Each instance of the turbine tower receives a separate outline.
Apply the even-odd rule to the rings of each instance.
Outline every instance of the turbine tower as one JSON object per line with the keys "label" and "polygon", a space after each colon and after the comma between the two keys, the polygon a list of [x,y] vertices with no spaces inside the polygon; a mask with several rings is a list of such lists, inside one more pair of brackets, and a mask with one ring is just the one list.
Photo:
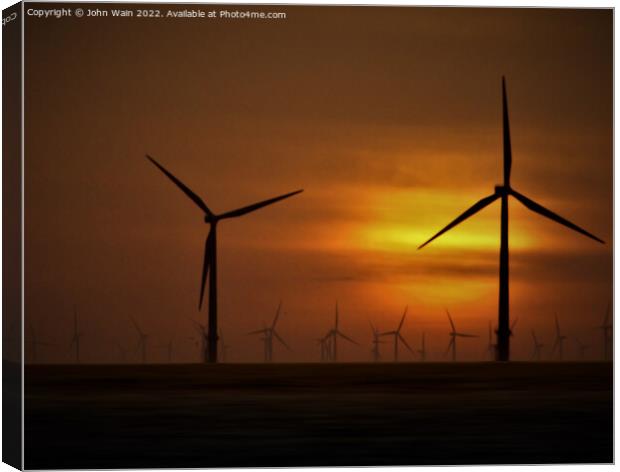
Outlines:
{"label": "turbine tower", "polygon": [[544,347],[544,344],[540,343],[539,342],[535,334],[534,330],[531,331],[531,332],[534,345],[534,350],[532,355],[532,359],[538,361],[542,360],[541,359],[542,348]]}
{"label": "turbine tower", "polygon": [[330,348],[328,352],[328,356],[331,361],[337,362],[338,358],[337,342],[338,336],[356,345],[360,345],[355,341],[347,336],[339,330],[339,317],[338,304],[336,301],[335,312],[335,323],[334,328],[329,331],[326,336],[326,339]]}
{"label": "turbine tower", "polygon": [[264,336],[261,338],[264,342],[264,362],[272,362],[273,358],[273,340],[274,336],[287,350],[291,351],[291,349],[281,336],[276,332],[275,327],[281,312],[281,301],[277,308],[275,316],[270,327],[266,327],[260,330],[252,331],[247,335],[260,334]]}
{"label": "turbine tower", "polygon": [[607,361],[611,359],[611,355],[612,327],[610,317],[610,310],[612,304],[608,303],[606,311],[605,317],[602,323],[598,328],[602,330],[603,338],[603,359]]}
{"label": "turbine tower", "polygon": [[462,333],[457,332],[453,321],[448,310],[446,309],[447,316],[448,316],[452,331],[449,334],[451,338],[447,349],[446,353],[452,351],[452,362],[456,361],[456,341],[457,337],[470,338],[476,338],[479,336],[470,334]]}
{"label": "turbine tower", "polygon": [[415,355],[415,353],[411,347],[408,344],[405,339],[400,333],[405,320],[407,314],[408,306],[406,306],[404,312],[397,329],[393,331],[381,333],[381,336],[394,336],[394,362],[398,362],[398,351],[399,341],[401,341],[412,354]]}
{"label": "turbine tower", "polygon": [[207,353],[206,358],[208,362],[213,363],[217,362],[218,353],[217,344],[218,340],[217,313],[217,242],[216,234],[217,224],[222,220],[239,217],[297,194],[304,190],[299,190],[220,214],[214,214],[201,198],[155,160],[150,155],[145,156],[162,172],[204,212],[204,222],[211,226],[205,243],[205,247],[198,309],[201,311],[207,278],[209,279],[209,301]]}
{"label": "turbine tower", "polygon": [[498,199],[501,199],[500,250],[499,291],[498,327],[497,336],[497,361],[510,361],[509,278],[508,215],[508,197],[511,196],[515,198],[528,209],[567,227],[592,239],[604,244],[602,240],[518,192],[512,188],[510,181],[512,158],[507,99],[505,81],[502,76],[503,131],[503,184],[495,186],[494,193],[480,200],[428,240],[417,249],[422,248],[441,235],[483,209]]}
{"label": "turbine tower", "polygon": [[551,356],[558,350],[559,360],[563,360],[563,344],[567,337],[561,334],[559,321],[557,315],[555,315],[555,321],[556,335],[552,349]]}
{"label": "turbine tower", "polygon": [[78,325],[78,316],[77,309],[78,308],[74,307],[74,328],[73,335],[70,342],[70,348],[74,348],[74,352],[75,358],[76,363],[80,363],[80,340],[83,334],[79,332]]}
{"label": "turbine tower", "polygon": [[132,316],[129,316],[138,334],[138,343],[135,351],[141,352],[141,360],[143,364],[147,362],[147,356],[146,343],[149,336],[143,332],[140,328],[138,324]]}

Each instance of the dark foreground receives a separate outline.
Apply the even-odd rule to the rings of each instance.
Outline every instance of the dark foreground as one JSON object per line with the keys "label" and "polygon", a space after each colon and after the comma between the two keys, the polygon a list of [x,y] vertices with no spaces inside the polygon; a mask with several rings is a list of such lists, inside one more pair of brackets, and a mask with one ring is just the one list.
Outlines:
{"label": "dark foreground", "polygon": [[604,363],[404,364],[304,364],[262,365],[27,366],[26,372],[25,466],[32,469],[85,468],[367,465],[568,463],[612,463],[612,366]]}

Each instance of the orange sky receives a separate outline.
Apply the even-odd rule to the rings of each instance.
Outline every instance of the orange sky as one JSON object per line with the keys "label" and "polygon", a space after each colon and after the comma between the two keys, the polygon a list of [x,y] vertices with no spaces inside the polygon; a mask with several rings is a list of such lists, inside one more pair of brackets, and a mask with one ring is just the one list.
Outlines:
{"label": "orange sky", "polygon": [[612,11],[596,10],[303,7],[278,7],[288,19],[270,22],[90,19],[26,20],[26,310],[41,339],[62,345],[39,350],[43,361],[68,361],[72,306],[77,304],[85,334],[84,360],[98,362],[116,360],[115,341],[132,348],[137,342],[128,318],[131,313],[151,336],[149,358],[163,361],[165,352],[153,348],[175,335],[178,361],[197,360],[189,317],[207,317],[196,312],[206,226],[198,209],[143,157],[147,151],[194,189],[216,213],[303,187],[304,194],[236,220],[224,221],[218,235],[221,327],[233,361],[262,360],[260,340],[244,335],[270,320],[280,299],[285,307],[278,331],[295,349],[291,356],[276,347],[276,360],[317,360],[319,351],[313,340],[328,331],[336,300],[340,300],[342,329],[363,346],[342,346],[342,360],[370,359],[370,321],[387,331],[393,329],[407,303],[410,315],[402,333],[415,346],[426,331],[430,358],[439,360],[448,343],[447,306],[460,330],[482,335],[481,340],[465,340],[458,346],[463,359],[480,359],[485,347],[488,320],[497,320],[499,224],[499,202],[418,252],[415,248],[476,201],[489,194],[501,179],[501,75],[506,74],[512,134],[514,188],[609,242],[604,247],[526,210],[513,199],[510,204],[511,316],[520,316],[513,342],[514,357],[526,359],[531,351],[530,329],[534,328],[549,346],[556,312],[569,336],[565,351],[574,356],[576,336],[593,345],[591,357],[601,352],[597,330],[612,291]]}

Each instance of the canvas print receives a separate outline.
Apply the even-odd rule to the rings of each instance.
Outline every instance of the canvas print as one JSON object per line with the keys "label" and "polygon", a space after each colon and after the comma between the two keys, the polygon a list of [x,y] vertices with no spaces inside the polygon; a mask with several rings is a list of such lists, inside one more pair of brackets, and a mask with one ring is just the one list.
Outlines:
{"label": "canvas print", "polygon": [[613,10],[609,8],[464,8],[460,7],[22,2],[3,11],[3,461],[24,469],[70,469],[613,463]]}

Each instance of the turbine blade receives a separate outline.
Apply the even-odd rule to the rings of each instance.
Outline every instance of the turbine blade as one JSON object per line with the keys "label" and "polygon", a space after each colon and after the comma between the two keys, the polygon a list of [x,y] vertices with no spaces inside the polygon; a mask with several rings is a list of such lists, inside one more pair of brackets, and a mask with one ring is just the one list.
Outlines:
{"label": "turbine blade", "polygon": [[511,332],[515,327],[517,324],[519,318],[517,316],[511,325],[510,328]]}
{"label": "turbine blade", "polygon": [[399,332],[400,332],[401,329],[405,320],[405,318],[407,314],[408,306],[406,306],[401,320],[398,327],[396,331]]}
{"label": "turbine blade", "polygon": [[153,158],[147,154],[146,157],[178,187],[199,207],[210,217],[214,215],[201,198],[197,195],[178,179],[161,165]]}
{"label": "turbine blade", "polygon": [[221,215],[220,214],[220,218],[229,218],[242,216],[248,213],[252,212],[261,208],[277,202],[303,192],[303,189],[295,191],[260,202],[227,212]]}
{"label": "turbine blade", "polygon": [[462,222],[487,206],[500,197],[500,193],[496,193],[482,199],[475,204],[459,216],[449,224],[424,243],[417,248],[421,249],[435,239],[441,235]]}
{"label": "turbine blade", "polygon": [[506,78],[502,77],[502,93],[503,115],[503,136],[504,158],[504,186],[508,187],[510,183],[511,166],[512,162],[511,149],[511,143],[507,97],[505,79]]}
{"label": "turbine blade", "polygon": [[411,353],[415,355],[415,353],[411,347],[408,344],[404,337],[402,337],[399,333],[398,336],[400,340],[406,347]]}
{"label": "turbine blade", "polygon": [[212,254],[211,255],[212,241],[212,235],[215,230],[214,226],[212,226],[209,232],[208,236],[205,241],[205,245],[203,265],[201,282],[199,304],[199,311],[201,310],[204,298],[204,294],[205,290],[207,277],[210,267]]}
{"label": "turbine blade", "polygon": [[271,328],[274,329],[280,315],[281,308],[282,302],[280,301],[272,324]]}
{"label": "turbine blade", "polygon": [[448,310],[446,308],[446,312],[450,322],[452,329],[453,333],[454,332],[456,331],[455,326]]}
{"label": "turbine blade", "polygon": [[273,331],[272,332],[273,334],[280,343],[288,350],[292,352],[292,350],[289,346],[283,339],[283,338],[279,336],[277,332]]}
{"label": "turbine blade", "polygon": [[268,331],[265,329],[262,329],[253,331],[247,333],[247,335],[251,335],[265,333]]}
{"label": "turbine blade", "polygon": [[513,189],[510,189],[510,194],[520,201],[524,206],[532,211],[548,218],[573,230],[603,244],[605,244],[605,242],[592,234],[542,206],[521,194]]}
{"label": "turbine blade", "polygon": [[131,321],[138,333],[142,336],[143,334],[139,326],[133,317],[134,316],[129,315]]}
{"label": "turbine blade", "polygon": [[455,341],[455,338],[453,337],[451,337],[451,339],[446,350],[444,354],[444,356],[449,352],[453,345]]}
{"label": "turbine blade", "polygon": [[359,343],[358,343],[352,339],[343,334],[343,333],[339,331],[335,332],[344,339],[354,344],[359,345]]}

